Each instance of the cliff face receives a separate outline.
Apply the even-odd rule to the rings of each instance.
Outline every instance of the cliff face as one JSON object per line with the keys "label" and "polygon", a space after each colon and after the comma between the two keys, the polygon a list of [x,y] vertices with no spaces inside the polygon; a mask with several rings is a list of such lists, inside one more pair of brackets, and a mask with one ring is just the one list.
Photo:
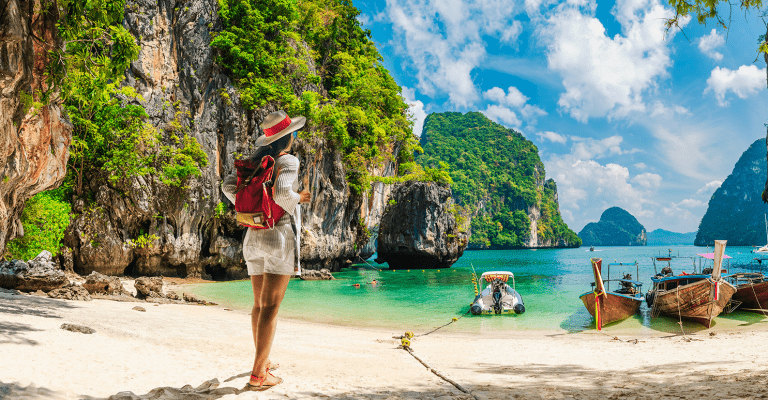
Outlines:
{"label": "cliff face", "polygon": [[[74,212],[80,213],[70,227],[64,242],[73,249],[76,272],[87,274],[94,270],[106,274],[132,274],[178,276],[198,276],[206,273],[218,278],[236,278],[245,276],[240,247],[243,231],[235,225],[232,208],[224,214],[216,213],[219,203],[229,204],[219,189],[221,180],[232,172],[235,154],[249,154],[259,131],[258,124],[272,108],[245,110],[231,81],[214,62],[214,51],[209,45],[212,33],[221,28],[216,2],[200,1],[181,3],[170,0],[129,0],[126,4],[125,25],[141,45],[141,54],[126,73],[126,84],[136,88],[153,126],[166,130],[172,124],[180,124],[201,144],[210,161],[200,177],[190,181],[184,189],[171,189],[154,179],[135,178],[126,186],[113,185],[98,176],[89,177],[90,190],[95,194],[95,202],[87,206],[83,201],[75,202]],[[375,184],[365,197],[352,195],[345,179],[346,174],[340,155],[319,139],[309,144],[298,140],[294,148],[302,163],[300,174],[301,189],[308,187],[312,193],[312,203],[303,206],[302,261],[304,268],[329,268],[335,271],[357,256],[367,257],[373,254],[377,226],[390,188],[384,184]],[[388,163],[374,172],[382,177],[394,175],[394,163]],[[293,88],[298,93],[322,88],[307,86]]]}
{"label": "cliff face", "polygon": [[761,201],[762,184],[768,177],[768,170],[766,166],[766,149],[764,139],[758,139],[740,157],[731,173],[714,193],[709,201],[707,210],[700,223],[694,244],[700,246],[712,245],[715,240],[728,240],[728,245],[764,245],[766,240],[766,231],[764,219],[764,215],[768,213],[768,206]]}
{"label": "cliff face", "polygon": [[467,246],[467,233],[459,231],[454,215],[449,212],[451,193],[451,189],[435,183],[419,182],[407,182],[396,187],[382,217],[378,242],[378,262],[387,262],[391,269],[408,269],[447,268],[457,261]]}
{"label": "cliff face", "polygon": [[23,234],[23,228],[19,219],[26,200],[35,194],[58,185],[64,177],[69,156],[68,147],[71,141],[71,127],[59,104],[33,104],[39,97],[35,93],[46,90],[43,74],[48,63],[47,54],[50,44],[58,42],[55,23],[58,17],[58,12],[55,6],[48,5],[47,13],[40,13],[41,2],[33,0],[8,0],[0,4],[0,250],[5,248],[7,241]]}
{"label": "cliff face", "polygon": [[578,247],[581,243],[577,236],[562,220],[559,209],[556,183],[552,179],[546,180],[544,166],[539,157],[537,147],[520,133],[493,122],[478,112],[462,113],[448,112],[430,114],[425,121],[421,142],[424,152],[417,161],[425,167],[437,167],[441,162],[448,164],[452,181],[453,197],[471,221],[470,248],[497,248]]}
{"label": "cliff face", "polygon": [[613,207],[606,210],[601,216],[599,222],[587,224],[579,234],[583,245],[588,246],[645,246],[647,243],[647,236],[645,228],[638,222],[636,218],[626,211],[618,207]]}

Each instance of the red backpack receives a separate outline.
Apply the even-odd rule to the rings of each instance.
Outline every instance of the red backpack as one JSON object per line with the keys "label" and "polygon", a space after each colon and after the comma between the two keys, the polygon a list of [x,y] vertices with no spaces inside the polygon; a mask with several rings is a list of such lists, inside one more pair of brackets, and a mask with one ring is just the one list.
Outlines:
{"label": "red backpack", "polygon": [[236,160],[235,165],[237,172],[237,183],[235,207],[237,214],[237,221],[239,225],[257,229],[268,229],[273,228],[275,224],[285,214],[285,210],[274,201],[274,190],[272,186],[276,180],[275,161],[271,156],[264,156],[258,166],[247,160]]}

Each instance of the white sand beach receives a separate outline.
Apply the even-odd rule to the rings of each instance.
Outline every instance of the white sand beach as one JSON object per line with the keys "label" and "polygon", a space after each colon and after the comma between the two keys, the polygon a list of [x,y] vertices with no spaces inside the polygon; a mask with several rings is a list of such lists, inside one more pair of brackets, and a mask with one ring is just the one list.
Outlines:
{"label": "white sand beach", "polygon": [[[570,334],[564,331],[500,332],[476,335],[455,332],[453,326],[412,341],[412,350],[429,365],[472,392],[472,396],[463,393],[430,372],[403,349],[392,336],[403,334],[392,330],[364,329],[280,320],[271,359],[281,367],[274,373],[284,378],[284,383],[268,391],[235,393],[245,385],[253,357],[253,345],[247,312],[212,306],[119,302],[106,300],[70,301],[0,292],[0,398],[39,399],[105,398],[126,391],[142,396],[159,387],[181,388],[185,385],[198,386],[214,378],[222,384],[207,397],[189,398],[256,399],[473,399],[576,399],[633,398],[745,399],[768,397],[768,354],[762,347],[768,340],[764,322],[730,331],[704,330],[688,337],[660,332],[648,337],[621,336],[615,341],[612,336],[592,331]],[[96,330],[92,335],[61,330],[62,323],[82,324]],[[133,310],[137,305],[147,309],[143,312]]]}

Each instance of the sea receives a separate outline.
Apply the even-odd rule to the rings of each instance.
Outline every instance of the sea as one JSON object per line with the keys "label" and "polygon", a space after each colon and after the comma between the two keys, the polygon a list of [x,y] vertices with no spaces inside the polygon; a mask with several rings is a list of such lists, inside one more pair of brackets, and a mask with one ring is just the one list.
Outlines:
{"label": "sea", "polygon": [[[571,249],[469,250],[450,268],[427,270],[389,270],[386,264],[379,265],[371,261],[354,265],[334,274],[335,281],[311,281],[291,280],[280,310],[280,317],[336,325],[392,329],[396,331],[423,333],[452,322],[449,330],[472,333],[516,331],[555,331],[571,333],[594,329],[594,321],[579,298],[581,294],[592,291],[593,276],[590,261],[592,257],[603,259],[603,278],[608,279],[607,263],[623,263],[610,268],[610,279],[619,279],[626,273],[643,283],[644,293],[651,287],[651,276],[662,267],[659,263],[654,267],[653,257],[673,255],[672,269],[675,273],[700,271],[703,266],[711,266],[712,262],[696,255],[711,252],[712,248],[689,246],[650,246],[646,247],[596,247],[593,252],[587,247]],[[514,286],[523,298],[526,310],[523,314],[473,316],[467,312],[475,294],[472,276],[474,272],[478,278],[485,271],[508,271],[514,273]],[[666,332],[672,334],[691,333],[705,329],[698,324],[666,316],[652,317],[644,301],[639,314],[603,328],[607,332],[631,332],[635,334]],[[226,307],[250,311],[253,301],[250,281],[231,281],[184,286],[184,290]],[[732,257],[722,263],[729,273],[761,270],[768,262],[758,262],[750,247],[728,247],[725,254]],[[730,329],[762,323],[764,317],[758,314],[738,310],[716,318],[713,328]]]}

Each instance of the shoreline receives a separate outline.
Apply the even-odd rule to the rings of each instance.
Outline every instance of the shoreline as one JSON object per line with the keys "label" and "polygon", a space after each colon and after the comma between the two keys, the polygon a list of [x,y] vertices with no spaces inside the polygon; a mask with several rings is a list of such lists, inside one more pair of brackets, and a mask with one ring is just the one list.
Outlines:
{"label": "shoreline", "polygon": [[[180,389],[187,385],[195,387],[216,378],[220,383],[216,398],[239,399],[312,398],[381,399],[473,399],[431,373],[406,352],[398,348],[400,332],[390,329],[344,327],[280,318],[272,358],[281,368],[275,373],[286,382],[266,392],[234,393],[244,386],[252,362],[253,348],[248,313],[215,306],[123,302],[95,299],[87,303],[33,296],[0,293],[0,341],[5,359],[14,360],[15,368],[0,370],[0,393],[9,393],[10,398],[49,398],[53,399],[106,398],[127,390],[139,396],[161,387]],[[670,396],[721,399],[728,396],[746,398],[768,395],[768,387],[743,382],[768,381],[768,353],[756,351],[768,338],[768,332],[759,330],[761,323],[744,330],[715,332],[713,337],[706,331],[686,336],[671,334],[648,337],[633,337],[584,331],[579,333],[528,331],[473,335],[444,329],[428,336],[414,338],[410,347],[423,361],[483,399],[523,398],[528,399],[607,398],[613,396],[647,398]],[[83,324],[97,331],[91,335],[60,330],[61,323]],[[132,310],[138,303],[146,312]]]}

